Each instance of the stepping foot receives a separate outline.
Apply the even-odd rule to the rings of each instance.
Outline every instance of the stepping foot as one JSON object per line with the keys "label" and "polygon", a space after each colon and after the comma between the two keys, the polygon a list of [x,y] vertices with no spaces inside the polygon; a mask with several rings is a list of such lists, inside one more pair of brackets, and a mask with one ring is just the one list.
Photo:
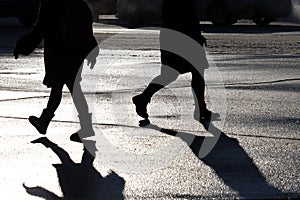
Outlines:
{"label": "stepping foot", "polygon": [[31,124],[36,128],[39,133],[44,135],[46,134],[47,126],[40,118],[34,116],[30,116],[28,119]]}
{"label": "stepping foot", "polygon": [[147,118],[148,119],[140,120],[139,122],[139,126],[142,127],[148,126],[150,124],[150,120]]}
{"label": "stepping foot", "polygon": [[137,95],[132,98],[132,100],[136,107],[136,113],[141,117],[147,119],[148,117],[147,109],[147,105],[149,102],[149,100],[145,98],[141,95]]}
{"label": "stepping foot", "polygon": [[74,142],[82,143],[82,142],[80,138],[78,133],[75,133],[70,136],[70,140]]}

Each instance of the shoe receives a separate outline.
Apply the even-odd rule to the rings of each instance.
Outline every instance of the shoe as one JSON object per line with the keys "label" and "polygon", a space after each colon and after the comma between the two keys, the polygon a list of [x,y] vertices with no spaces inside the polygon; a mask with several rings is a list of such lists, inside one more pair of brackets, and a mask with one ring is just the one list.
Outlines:
{"label": "shoe", "polygon": [[54,114],[53,113],[49,113],[46,109],[44,109],[40,117],[32,116],[29,117],[29,122],[37,129],[39,133],[44,134],[46,134],[46,132],[50,122],[54,116]]}
{"label": "shoe", "polygon": [[139,123],[140,128],[141,127],[145,127],[149,125],[150,125],[150,120],[148,119],[143,119],[145,120],[140,120]]}
{"label": "shoe", "polygon": [[195,117],[196,114],[194,114],[194,118],[201,123],[206,130],[208,130],[210,125],[212,121],[219,121],[220,119],[220,114],[218,113],[214,113],[210,111],[207,109],[203,110],[205,111],[200,112],[200,118]]}
{"label": "shoe", "polygon": [[77,142],[82,143],[82,142],[80,138],[78,133],[74,133],[70,136],[70,140],[74,142]]}
{"label": "shoe", "polygon": [[75,133],[74,133],[70,136],[70,140],[76,142],[78,142],[82,143],[81,138],[85,138],[93,136],[95,136],[95,133],[93,129],[92,122],[92,113],[88,113],[84,115],[80,115],[77,117],[79,117],[81,129]]}
{"label": "shoe", "polygon": [[146,119],[148,119],[149,115],[148,117],[147,109],[147,105],[150,101],[151,100],[147,99],[140,94],[141,95],[134,96],[132,99],[132,100],[136,107],[136,113],[140,116]]}

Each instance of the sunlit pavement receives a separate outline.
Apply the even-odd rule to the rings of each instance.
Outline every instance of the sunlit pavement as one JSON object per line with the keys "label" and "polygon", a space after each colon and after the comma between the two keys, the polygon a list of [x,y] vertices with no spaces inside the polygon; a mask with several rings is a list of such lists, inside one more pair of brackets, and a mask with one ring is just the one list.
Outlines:
{"label": "sunlit pavement", "polygon": [[[36,199],[40,197],[46,199],[74,198],[97,199],[118,199],[122,198],[135,199],[153,199],[242,198],[250,199],[300,197],[299,155],[300,137],[299,86],[300,74],[299,67],[300,59],[299,54],[288,51],[276,53],[276,49],[288,49],[284,43],[278,46],[274,46],[270,37],[276,38],[273,33],[247,33],[230,36],[220,33],[207,33],[207,38],[220,40],[220,48],[213,42],[207,47],[208,57],[211,67],[206,73],[207,87],[207,101],[210,108],[216,112],[221,112],[221,121],[213,123],[222,133],[218,141],[208,155],[203,158],[199,154],[206,138],[214,138],[197,121],[193,120],[193,101],[189,74],[184,75],[171,85],[154,96],[148,108],[152,125],[147,128],[138,127],[140,118],[135,113],[131,97],[142,91],[151,79],[158,74],[160,69],[157,31],[138,31],[109,27],[102,28],[95,25],[95,32],[101,47],[98,63],[93,71],[84,70],[82,84],[92,112],[98,150],[92,166],[89,162],[89,156],[84,153],[82,144],[71,142],[68,137],[79,128],[78,118],[69,93],[65,90],[62,102],[53,121],[50,125],[45,138],[35,141],[42,136],[30,125],[27,119],[30,115],[39,115],[46,104],[49,91],[41,83],[44,74],[42,53],[39,49],[31,57],[22,57],[16,61],[11,55],[11,42],[5,47],[1,47],[0,92],[0,113],[1,140],[0,187],[1,199]],[[245,37],[254,42],[253,37],[271,40],[265,50],[260,46],[253,44],[252,49],[246,47]],[[276,35],[299,41],[300,33],[296,31],[286,31],[290,34],[276,32]],[[2,33],[1,40],[3,40],[16,37]],[[121,33],[131,33],[122,41]],[[232,47],[224,45],[232,39]],[[130,36],[133,42],[126,40]]]}

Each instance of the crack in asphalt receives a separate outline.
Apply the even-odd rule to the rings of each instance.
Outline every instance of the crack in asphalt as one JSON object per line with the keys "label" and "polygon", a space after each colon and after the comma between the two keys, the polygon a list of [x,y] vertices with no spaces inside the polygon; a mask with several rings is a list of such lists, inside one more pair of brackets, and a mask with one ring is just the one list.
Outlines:
{"label": "crack in asphalt", "polygon": [[[229,135],[239,137],[245,137],[260,138],[264,138],[280,140],[295,140],[300,141],[300,138],[286,137],[279,137],[263,135],[257,135],[239,134],[227,133],[227,135]],[[136,128],[140,128],[139,126],[135,126],[120,124],[99,123],[98,123],[92,123],[93,125],[100,126],[108,126],[117,127]],[[4,116],[0,116],[0,118],[5,119],[13,119],[24,120],[28,120],[28,118],[22,117]],[[52,120],[52,122],[66,123],[73,124],[79,124],[79,122],[63,120]],[[182,130],[176,130],[176,132],[182,132]],[[189,132],[195,132],[193,131],[187,131]],[[185,130],[186,133],[187,130]]]}
{"label": "crack in asphalt", "polygon": [[282,79],[270,81],[253,82],[251,83],[236,83],[224,84],[224,86],[229,86],[244,85],[248,85],[246,86],[253,85],[258,85],[271,84],[276,83],[287,82],[300,81],[300,78],[291,78],[289,79]]}
{"label": "crack in asphalt", "polygon": [[19,98],[5,99],[1,99],[0,102],[12,101],[23,100],[31,99],[44,98],[49,97],[49,94],[48,96],[44,95],[45,96],[35,96],[25,97]]}
{"label": "crack in asphalt", "polygon": [[[224,86],[226,89],[226,87],[235,86],[244,86],[261,85],[272,84],[276,83],[289,82],[300,81],[300,78],[291,78],[289,79],[282,79],[270,81],[266,81],[247,83],[243,83],[235,82],[237,83],[218,84],[210,84],[209,86],[217,87]],[[89,95],[106,95],[116,93],[122,93],[142,91],[145,88],[138,88],[134,89],[126,89],[110,91],[96,92],[84,92],[84,94]],[[0,102],[13,101],[30,99],[39,98],[44,98],[50,96],[48,95],[45,95],[41,96],[34,96],[18,98],[6,99],[1,99]],[[176,88],[174,89],[182,88],[186,88],[191,86],[189,85],[185,85],[187,86],[178,86],[168,87],[171,88]],[[22,90],[12,90],[5,89],[5,91],[9,91],[13,92],[20,91]],[[39,92],[37,91],[21,91],[24,92]],[[64,94],[68,94],[68,92],[63,92]],[[42,92],[48,92],[46,91],[39,91]]]}

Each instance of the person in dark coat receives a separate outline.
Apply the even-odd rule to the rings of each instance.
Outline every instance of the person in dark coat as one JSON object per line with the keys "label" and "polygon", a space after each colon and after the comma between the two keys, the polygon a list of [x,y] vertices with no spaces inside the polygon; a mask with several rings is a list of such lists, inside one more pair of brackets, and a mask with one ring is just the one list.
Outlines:
{"label": "person in dark coat", "polygon": [[[147,109],[147,105],[150,101],[152,96],[161,89],[172,82],[176,80],[179,75],[191,72],[192,74],[192,79],[191,84],[195,102],[195,107],[194,118],[203,124],[207,130],[212,119],[213,118],[218,118],[220,114],[214,113],[207,109],[204,97],[205,91],[205,82],[203,77],[205,68],[208,68],[208,63],[206,57],[204,56],[207,66],[203,66],[201,69],[197,68],[181,56],[162,48],[162,44],[166,44],[174,42],[168,38],[168,30],[176,31],[189,37],[197,42],[200,46],[206,45],[206,39],[202,36],[198,17],[195,8],[194,0],[163,0],[162,7],[162,29],[160,33],[161,57],[161,74],[153,79],[146,89],[140,94],[132,98],[133,102],[135,105],[137,114],[145,119],[149,124]],[[188,51],[194,51],[191,47]]]}
{"label": "person in dark coat", "polygon": [[[51,91],[47,106],[43,111],[40,117],[30,116],[29,121],[41,134],[45,134],[48,126],[53,117],[56,110],[61,102],[63,85],[66,85],[71,93],[78,112],[81,126],[81,132],[88,136],[93,134],[91,122],[91,113],[89,113],[88,106],[80,85],[81,77],[81,67],[86,58],[92,69],[96,62],[96,58],[99,53],[98,43],[93,35],[92,22],[92,14],[87,4],[82,0],[41,0],[40,9],[37,21],[34,26],[31,32],[24,36],[17,41],[14,53],[16,60],[20,54],[27,55],[33,52],[36,47],[44,40],[44,53],[45,75],[43,82]],[[79,141],[79,132],[71,136],[71,140],[75,140]]]}

